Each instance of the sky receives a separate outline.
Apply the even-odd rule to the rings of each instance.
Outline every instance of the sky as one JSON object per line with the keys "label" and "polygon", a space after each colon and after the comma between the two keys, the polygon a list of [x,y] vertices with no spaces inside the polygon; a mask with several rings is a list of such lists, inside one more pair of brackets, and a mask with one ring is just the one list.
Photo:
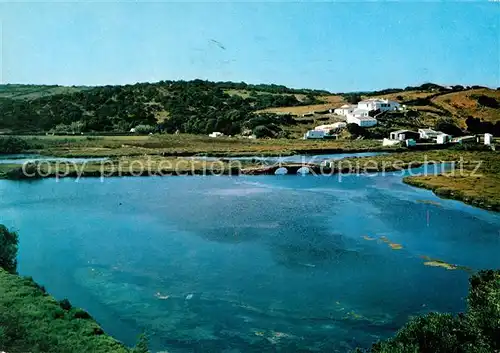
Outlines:
{"label": "sky", "polygon": [[253,83],[275,83],[297,88],[316,88],[336,92],[359,91],[408,86],[424,83],[500,86],[500,2],[496,0],[475,2],[428,2],[418,1],[390,2],[255,2],[83,2],[17,2],[0,0],[0,21],[1,27],[0,83],[17,83],[79,85],[129,84],[139,82],[198,78],[216,81],[231,81]]}

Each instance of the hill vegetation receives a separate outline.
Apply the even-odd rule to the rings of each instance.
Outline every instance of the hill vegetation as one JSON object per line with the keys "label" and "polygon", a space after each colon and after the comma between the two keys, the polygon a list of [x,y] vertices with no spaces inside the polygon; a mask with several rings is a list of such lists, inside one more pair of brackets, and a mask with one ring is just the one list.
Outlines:
{"label": "hill vegetation", "polygon": [[[187,133],[204,134],[217,131],[230,135],[239,133],[244,129],[252,130],[265,119],[271,119],[269,115],[256,121],[253,112],[269,107],[292,106],[316,103],[317,97],[328,93],[324,91],[306,90],[298,90],[276,85],[248,85],[243,83],[196,81],[163,81],[156,83],[139,83],[134,85],[97,87],[81,89],[75,88],[27,86],[2,86],[0,90],[0,129],[7,129],[19,132],[33,132],[50,131],[76,133],[96,131],[126,132],[140,125],[149,126],[153,130],[171,133],[178,131]],[[274,121],[266,121],[266,126],[274,131],[282,131],[270,125],[279,125],[289,123],[278,119]],[[248,95],[233,94],[244,90]],[[301,95],[301,100],[297,99],[297,95]],[[44,91],[52,94],[43,95]]]}
{"label": "hill vegetation", "polygon": [[[402,128],[434,127],[443,121],[467,130],[466,119],[471,118],[494,124],[500,120],[500,90],[494,90],[479,86],[466,87],[458,85],[446,87],[431,83],[403,88],[393,88],[377,91],[332,94],[323,90],[293,89],[278,85],[251,85],[245,83],[194,81],[161,81],[157,83],[139,83],[132,85],[92,87],[72,87],[25,85],[0,85],[0,131],[23,133],[52,132],[62,134],[75,134],[95,132],[126,133],[133,128],[139,133],[154,132],[204,134],[219,131],[227,135],[247,135],[255,133],[259,137],[298,137],[313,126],[339,121],[338,117],[328,112],[346,103],[354,103],[365,98],[387,98],[406,105],[409,110],[404,114],[388,114],[377,118],[381,123],[378,127],[370,129],[365,138],[386,137],[387,131]],[[496,130],[491,131],[500,136],[500,124]],[[488,129],[493,126],[482,126]]]}

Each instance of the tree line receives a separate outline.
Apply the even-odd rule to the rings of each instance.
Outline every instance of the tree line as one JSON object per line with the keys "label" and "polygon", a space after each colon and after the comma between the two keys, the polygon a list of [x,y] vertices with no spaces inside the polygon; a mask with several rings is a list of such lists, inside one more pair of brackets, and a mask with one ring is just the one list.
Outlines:
{"label": "tree line", "polygon": [[[11,129],[17,132],[39,132],[48,131],[73,133],[92,132],[127,132],[139,125],[152,126],[157,130],[172,133],[177,131],[198,134],[204,134],[219,131],[229,135],[240,133],[246,122],[253,119],[257,110],[273,107],[305,105],[318,102],[317,96],[328,93],[324,91],[290,89],[280,85],[248,85],[244,83],[218,82],[218,83],[200,80],[191,81],[161,81],[157,83],[142,83],[133,85],[96,87],[71,93],[59,94],[31,99],[18,99],[0,98],[0,129]],[[245,90],[245,94],[229,94],[228,89]],[[304,98],[298,99],[296,94],[301,94]]]}

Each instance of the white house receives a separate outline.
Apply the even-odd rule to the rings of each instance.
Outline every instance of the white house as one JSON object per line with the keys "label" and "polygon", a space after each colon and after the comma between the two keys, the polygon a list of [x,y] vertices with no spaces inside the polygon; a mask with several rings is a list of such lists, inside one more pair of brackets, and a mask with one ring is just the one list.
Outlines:
{"label": "white house", "polygon": [[377,124],[377,120],[375,118],[367,116],[355,116],[351,115],[347,117],[347,123],[353,123],[358,125],[362,127],[369,127],[373,126]]}
{"label": "white house", "polygon": [[423,139],[432,139],[437,138],[438,135],[443,133],[427,128],[423,128],[425,129],[418,129],[418,133],[420,134],[420,138]]}
{"label": "white house", "polygon": [[399,130],[391,132],[390,133],[390,139],[394,140],[398,140],[402,141],[410,139],[415,139],[419,138],[419,134],[420,133],[409,130],[402,129],[404,130]]}
{"label": "white house", "polygon": [[437,134],[436,140],[437,144],[445,144],[451,141],[451,136],[447,134],[441,133],[438,136]]}
{"label": "white house", "polygon": [[317,126],[313,129],[316,130],[321,130],[327,132],[325,133],[329,133],[332,130],[339,129],[337,128],[342,128],[346,127],[347,124],[344,122],[337,122],[337,123],[322,125]]}
{"label": "white house", "polygon": [[347,116],[347,115],[352,113],[357,107],[357,105],[352,105],[346,104],[342,106],[341,107],[334,110],[334,113],[341,116]]}
{"label": "white house", "polygon": [[348,125],[347,124],[346,122],[337,122],[331,125],[335,128],[334,129],[344,128]]}
{"label": "white house", "polygon": [[207,136],[214,138],[215,138],[223,136],[224,134],[220,132],[213,132]]}
{"label": "white house", "polygon": [[324,138],[326,134],[324,130],[311,130],[307,131],[303,138],[306,139],[320,139]]}
{"label": "white house", "polygon": [[455,142],[460,144],[467,143],[473,143],[477,142],[477,140],[476,136],[468,135],[470,136],[466,136],[458,137],[452,140],[452,142]]}
{"label": "white house", "polygon": [[332,125],[334,124],[328,124],[324,125],[320,125],[315,127],[314,130],[320,131],[325,131],[327,133],[331,130],[335,129],[336,128]]}
{"label": "white house", "polygon": [[384,138],[382,144],[384,146],[391,146],[400,145],[401,143],[401,141],[399,140],[395,140]]}
{"label": "white house", "polygon": [[491,145],[493,142],[493,135],[489,133],[485,133],[484,136],[484,144],[487,145]]}
{"label": "white house", "polygon": [[358,109],[365,109],[370,111],[373,110],[379,110],[383,112],[386,111],[399,110],[401,105],[397,102],[386,99],[382,99],[372,98],[370,99],[363,100],[359,102],[358,103]]}

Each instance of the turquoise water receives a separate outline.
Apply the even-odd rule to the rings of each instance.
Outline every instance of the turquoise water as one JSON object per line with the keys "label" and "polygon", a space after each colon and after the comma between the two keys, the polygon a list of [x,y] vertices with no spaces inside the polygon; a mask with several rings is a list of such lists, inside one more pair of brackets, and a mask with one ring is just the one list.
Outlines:
{"label": "turquoise water", "polygon": [[[464,309],[469,271],[500,267],[500,216],[453,201],[439,199],[430,192],[402,184],[400,173],[388,175],[316,177],[310,176],[187,177],[113,178],[101,182],[97,179],[20,182],[0,181],[0,222],[20,231],[19,272],[33,277],[59,299],[69,298],[72,303],[89,311],[105,330],[131,346],[140,332],[149,332],[152,351],[185,352],[251,352],[300,351],[345,352],[357,346],[366,347],[375,340],[392,335],[410,316],[434,310],[458,312]],[[424,265],[430,259],[437,259],[463,267],[454,270]]]}

